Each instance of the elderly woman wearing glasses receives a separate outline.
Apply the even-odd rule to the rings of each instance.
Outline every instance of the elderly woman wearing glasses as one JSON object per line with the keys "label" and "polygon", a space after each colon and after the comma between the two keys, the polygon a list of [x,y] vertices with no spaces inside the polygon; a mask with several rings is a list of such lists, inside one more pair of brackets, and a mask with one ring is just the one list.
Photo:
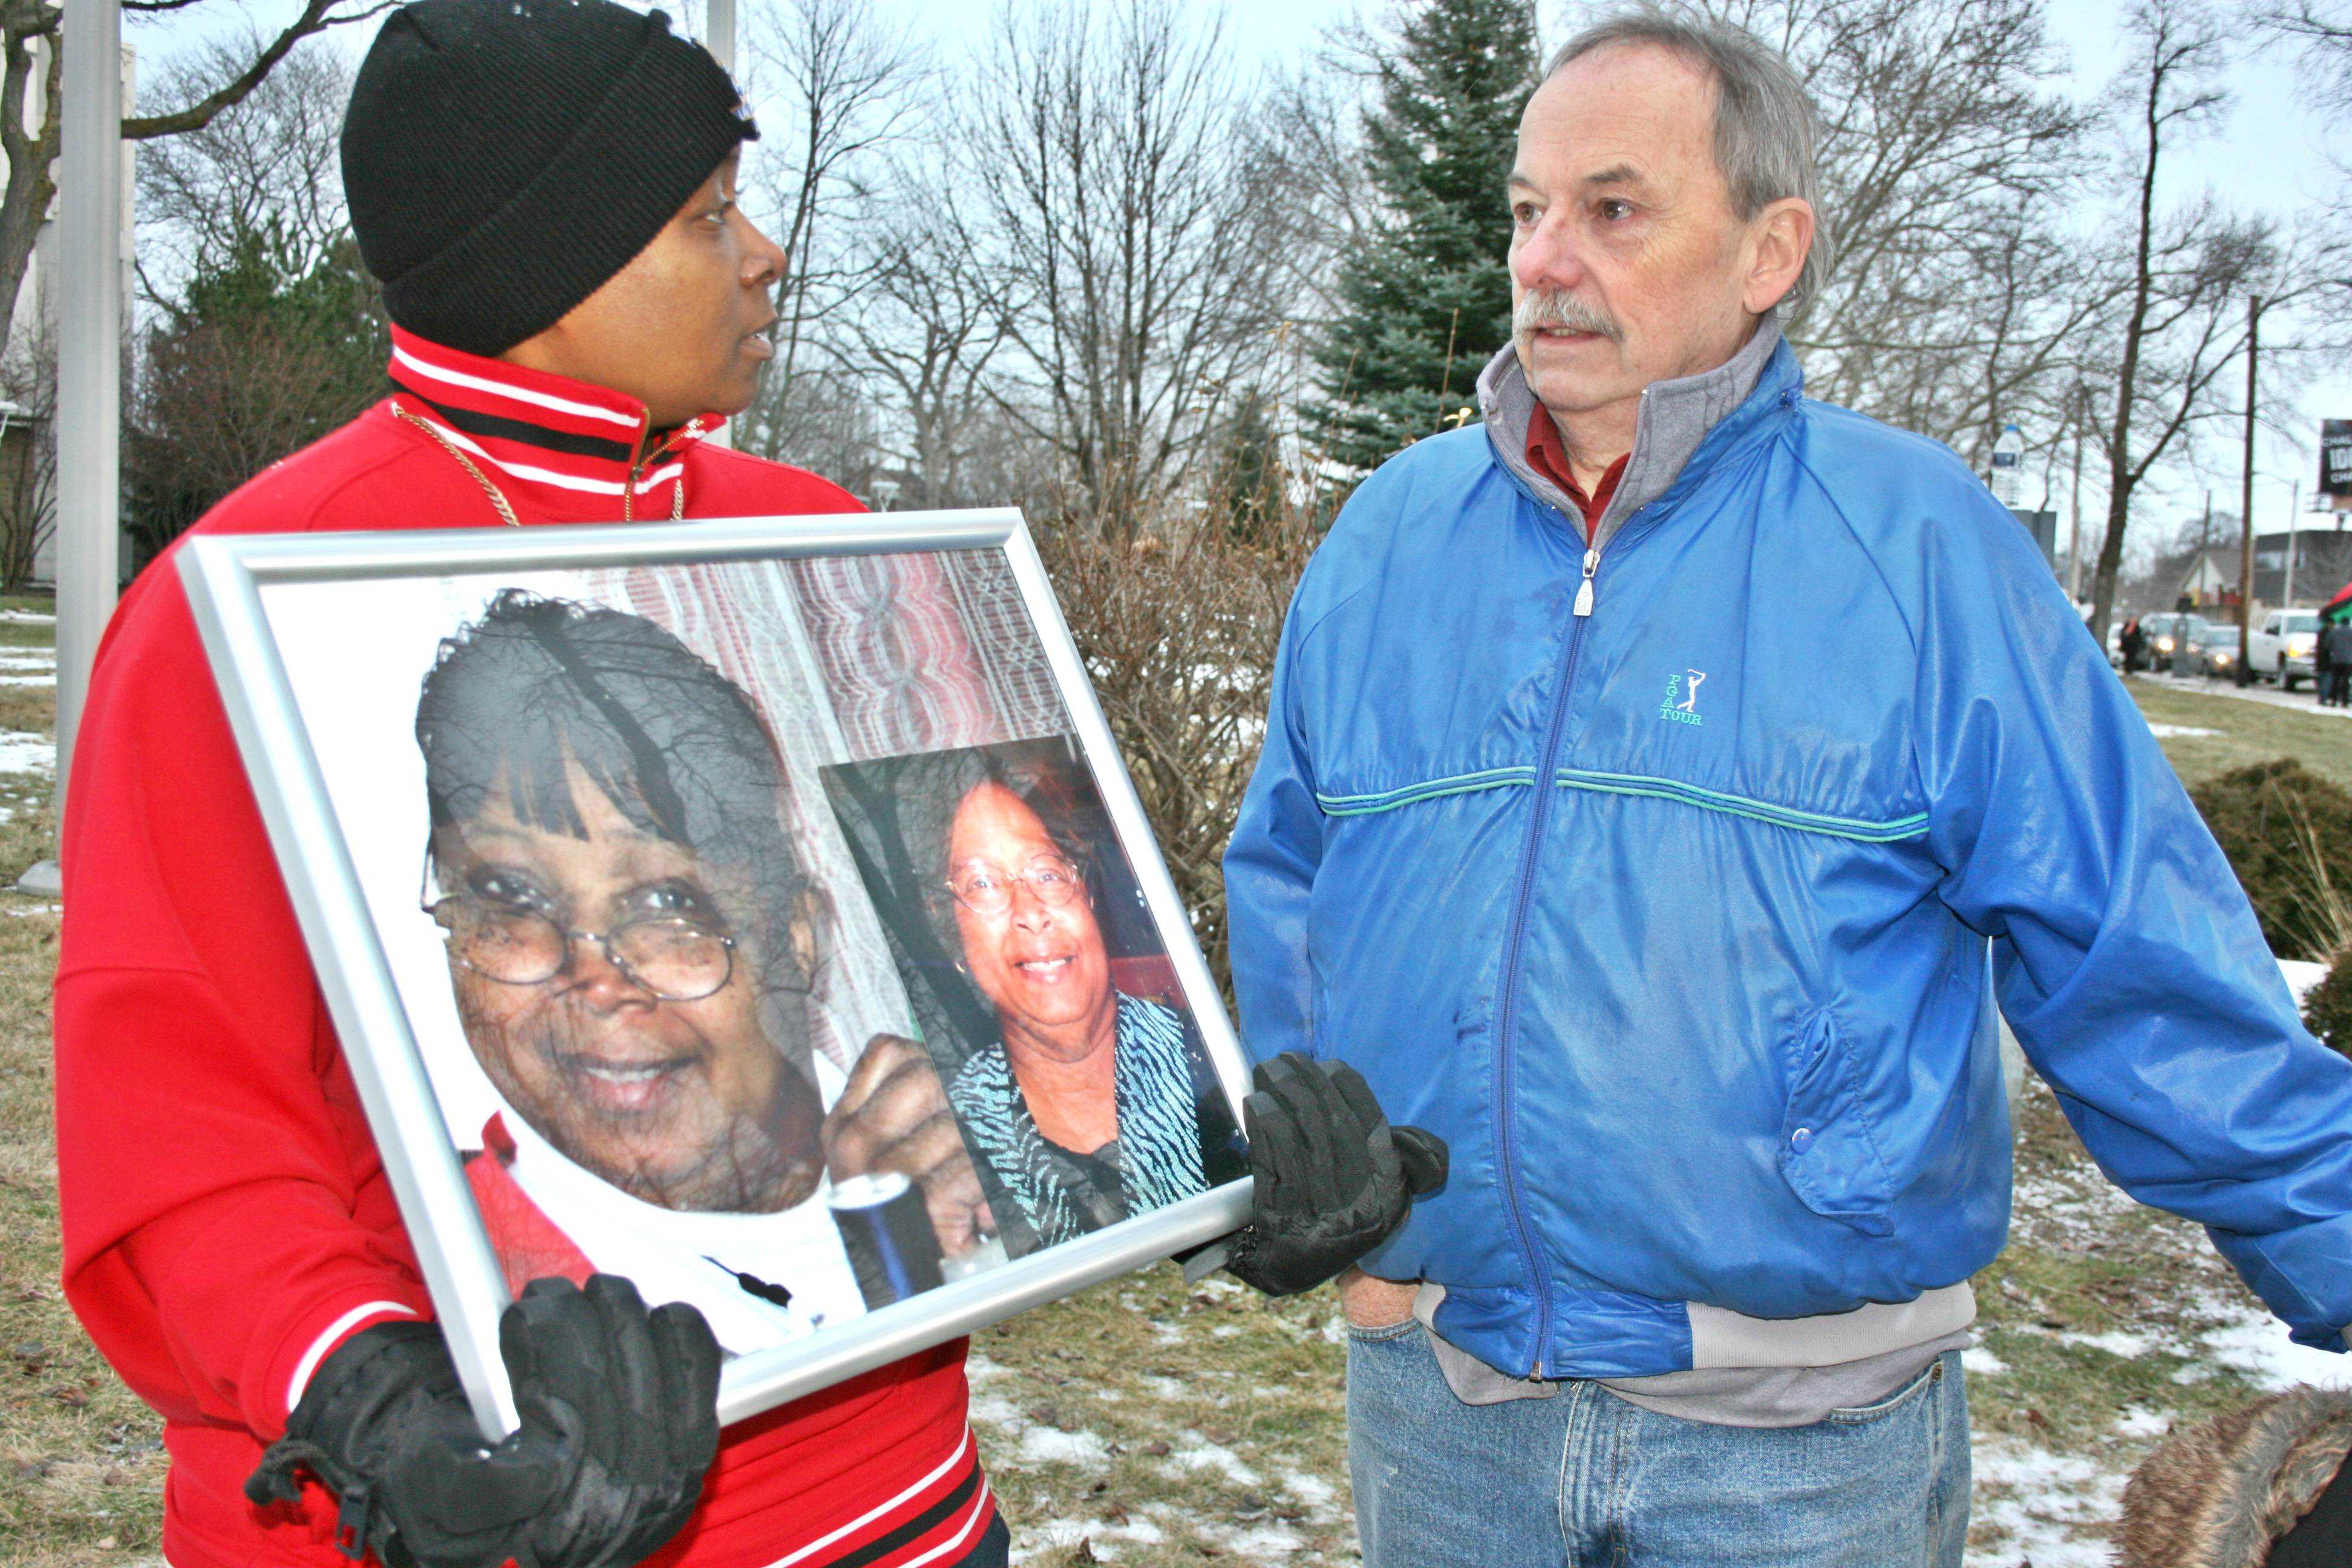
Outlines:
{"label": "elderly woman wearing glasses", "polygon": [[[426,763],[431,826],[425,908],[445,932],[457,1008],[472,1055],[521,1126],[495,1118],[468,1172],[510,1279],[595,1268],[636,1278],[649,1298],[692,1300],[730,1352],[756,1348],[860,1310],[857,1289],[823,1194],[832,1137],[814,1079],[808,993],[826,931],[825,901],[808,885],[781,820],[782,771],[769,734],[744,693],[658,626],[634,615],[509,592],[444,647],[422,691],[415,729]],[[891,1151],[899,1174],[981,1201],[934,1077],[928,1095],[868,1099],[862,1142]]]}
{"label": "elderly woman wearing glasses", "polygon": [[1032,799],[998,779],[973,784],[959,799],[946,835],[946,883],[963,967],[996,1014],[1000,1042],[969,1058],[950,1084],[948,1096],[977,1156],[1048,1246],[1207,1190],[1211,1175],[1229,1179],[1231,1118],[1175,1010],[1114,989],[1109,956],[1087,879],[1070,846],[1057,839]]}

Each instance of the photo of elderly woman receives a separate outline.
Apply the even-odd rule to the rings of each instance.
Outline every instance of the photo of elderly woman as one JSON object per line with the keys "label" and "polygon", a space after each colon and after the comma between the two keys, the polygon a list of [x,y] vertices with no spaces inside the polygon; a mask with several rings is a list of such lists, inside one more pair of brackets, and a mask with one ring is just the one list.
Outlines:
{"label": "photo of elderly woman", "polygon": [[[495,1115],[466,1169],[511,1286],[547,1274],[627,1273],[653,1297],[692,1300],[731,1352],[781,1342],[936,1284],[952,1237],[933,1232],[919,1181],[974,1183],[961,1148],[932,1148],[909,1170],[843,1170],[829,1157],[841,1142],[911,1150],[925,1096],[873,1097],[829,1119],[811,1052],[809,995],[832,942],[830,905],[804,875],[782,821],[779,753],[746,694],[659,625],[626,612],[509,590],[441,643],[415,711],[429,817],[421,905],[446,941],[448,974],[467,1046],[513,1119]],[[878,1038],[871,1047],[912,1053],[905,1041]]]}
{"label": "photo of elderly woman", "polygon": [[938,1068],[1007,1251],[1015,1258],[1202,1193],[1243,1174],[1246,1163],[1230,1109],[1093,782],[1071,741],[989,745],[828,767],[824,784],[870,893],[885,911],[924,1042]]}

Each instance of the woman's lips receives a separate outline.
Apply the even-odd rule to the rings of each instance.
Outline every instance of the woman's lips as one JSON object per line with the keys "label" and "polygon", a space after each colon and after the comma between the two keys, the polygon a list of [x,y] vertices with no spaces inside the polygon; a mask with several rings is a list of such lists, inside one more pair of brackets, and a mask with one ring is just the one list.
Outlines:
{"label": "woman's lips", "polygon": [[1047,958],[1034,958],[1015,960],[1013,968],[1035,984],[1057,984],[1070,972],[1076,960],[1068,954]]}

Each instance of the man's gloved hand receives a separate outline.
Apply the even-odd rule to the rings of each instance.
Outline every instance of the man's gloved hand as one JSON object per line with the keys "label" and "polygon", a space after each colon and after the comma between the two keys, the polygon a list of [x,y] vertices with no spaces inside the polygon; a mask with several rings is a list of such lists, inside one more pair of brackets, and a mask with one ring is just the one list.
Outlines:
{"label": "man's gloved hand", "polygon": [[286,1436],[269,1448],[245,1489],[257,1505],[299,1499],[296,1468],[307,1469],[341,1500],[336,1543],[354,1560],[373,1550],[388,1568],[494,1568],[511,1557],[527,1568],[623,1568],[649,1555],[674,1536],[693,1509],[718,1447],[719,1349],[698,1310],[676,1302],[649,1312],[629,1279],[598,1274],[582,1289],[559,1278],[533,1280],[500,1321],[500,1342],[522,1426],[494,1448],[481,1439],[437,1326],[415,1322],[382,1323],[353,1337],[322,1363],[289,1419]]}
{"label": "man's gloved hand", "polygon": [[1363,1078],[1347,1064],[1286,1052],[1254,1071],[1255,1091],[1243,1103],[1255,1187],[1253,1221],[1233,1239],[1226,1265],[1233,1274],[1271,1296],[1298,1293],[1329,1279],[1396,1231],[1415,1198],[1444,1184],[1448,1154],[1443,1140],[1417,1127],[1391,1128]]}

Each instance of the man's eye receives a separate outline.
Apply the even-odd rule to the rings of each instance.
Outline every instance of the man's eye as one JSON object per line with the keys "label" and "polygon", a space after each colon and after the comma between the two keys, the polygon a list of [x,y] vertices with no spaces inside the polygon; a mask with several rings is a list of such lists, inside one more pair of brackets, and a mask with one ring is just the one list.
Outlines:
{"label": "man's eye", "polygon": [[1512,205],[1512,213],[1515,222],[1522,226],[1530,226],[1538,220],[1538,211],[1531,203],[1521,202]]}
{"label": "man's eye", "polygon": [[1612,198],[1606,198],[1598,204],[1600,216],[1605,220],[1617,221],[1631,216],[1634,210],[1631,203]]}

